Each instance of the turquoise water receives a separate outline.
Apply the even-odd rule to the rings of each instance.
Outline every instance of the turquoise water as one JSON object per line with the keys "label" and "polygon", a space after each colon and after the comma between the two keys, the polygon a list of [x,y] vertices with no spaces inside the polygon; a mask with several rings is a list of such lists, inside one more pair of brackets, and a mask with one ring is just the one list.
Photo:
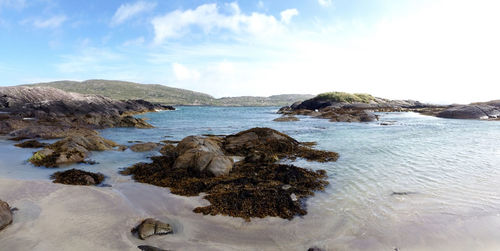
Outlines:
{"label": "turquoise water", "polygon": [[[492,121],[452,120],[425,116],[414,113],[380,113],[380,122],[362,123],[332,123],[325,120],[299,116],[299,122],[273,122],[278,108],[204,107],[179,107],[178,110],[146,114],[138,116],[148,118],[154,129],[143,129],[117,128],[102,130],[102,135],[121,144],[130,145],[129,141],[142,141],[179,140],[188,135],[213,134],[230,134],[254,127],[270,127],[283,132],[301,141],[317,141],[316,148],[335,151],[340,154],[339,161],[332,163],[317,163],[298,160],[296,164],[304,167],[328,170],[330,185],[325,192],[318,193],[307,202],[310,215],[308,219],[318,230],[314,237],[328,243],[333,242],[350,243],[348,247],[361,249],[383,243],[391,243],[395,245],[424,245],[430,242],[451,241],[492,242],[498,244],[500,224],[500,123]],[[25,162],[32,151],[13,147],[10,142],[4,141],[0,144],[0,176],[30,179],[45,179],[56,170],[34,167]],[[109,178],[106,183],[131,182],[129,178],[117,174],[118,169],[143,160],[158,153],[134,153],[128,150],[124,152],[106,152],[94,153],[91,158],[97,161],[98,165],[76,165],[77,168],[104,172]],[[392,121],[394,125],[379,125],[383,121]],[[392,195],[393,192],[408,192],[408,195]],[[483,222],[484,217],[493,217]]]}

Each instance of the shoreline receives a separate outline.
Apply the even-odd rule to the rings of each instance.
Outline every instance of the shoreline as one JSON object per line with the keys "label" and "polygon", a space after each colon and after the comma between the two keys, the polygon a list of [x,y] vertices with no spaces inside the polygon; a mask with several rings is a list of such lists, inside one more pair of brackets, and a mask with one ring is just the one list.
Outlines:
{"label": "shoreline", "polygon": [[[221,216],[205,216],[193,213],[192,208],[207,203],[199,197],[186,197],[173,195],[167,189],[139,183],[127,183],[115,184],[109,188],[61,185],[41,180],[21,180],[0,178],[0,196],[10,201],[11,205],[20,209],[16,211],[13,224],[5,229],[0,236],[0,242],[5,250],[138,250],[137,245],[149,245],[174,250],[305,250],[313,245],[327,250],[347,249],[352,250],[392,250],[396,247],[405,250],[451,249],[456,250],[498,250],[500,246],[497,240],[500,234],[494,231],[500,223],[500,215],[480,215],[459,219],[440,225],[441,219],[432,224],[434,217],[425,217],[426,224],[413,225],[409,222],[386,229],[379,229],[379,234],[368,236],[344,233],[343,237],[333,237],[342,221],[334,222],[324,222],[320,208],[312,209],[309,215],[289,221],[273,217],[253,220],[249,222],[237,218]],[[130,229],[143,219],[148,217],[154,217],[160,220],[168,220],[174,228],[174,235],[151,237],[144,241],[139,240],[130,233]],[[462,233],[469,232],[469,238],[453,234],[453,229],[461,229]],[[399,231],[397,236],[389,234],[392,231]],[[440,230],[449,229],[449,236]],[[310,241],[296,240],[299,236]],[[475,238],[480,238],[481,243],[476,242]],[[443,238],[449,240],[443,244]]]}

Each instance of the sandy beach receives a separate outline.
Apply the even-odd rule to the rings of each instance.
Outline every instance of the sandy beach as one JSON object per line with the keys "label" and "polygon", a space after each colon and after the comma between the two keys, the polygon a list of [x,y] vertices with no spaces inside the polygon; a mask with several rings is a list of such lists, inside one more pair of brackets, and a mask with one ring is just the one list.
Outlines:
{"label": "sandy beach", "polygon": [[[92,187],[60,185],[41,180],[18,180],[1,178],[0,183],[0,197],[10,202],[13,207],[17,207],[14,223],[0,233],[0,241],[3,250],[138,250],[137,245],[150,245],[172,250],[305,250],[314,245],[330,250],[393,250],[396,246],[389,243],[400,243],[399,250],[468,250],[478,247],[482,250],[498,250],[500,246],[497,241],[499,236],[500,216],[482,216],[450,222],[446,225],[447,230],[432,224],[418,226],[404,223],[399,225],[389,224],[375,233],[369,224],[357,227],[371,232],[357,233],[352,226],[341,226],[342,222],[322,221],[324,212],[319,208],[310,208],[310,213],[302,218],[297,218],[291,221],[275,218],[255,219],[248,223],[241,219],[221,216],[205,216],[193,213],[192,208],[204,204],[204,200],[194,197],[183,197],[170,194],[166,189],[143,184],[126,182],[108,187]],[[143,241],[132,235],[130,229],[143,219],[151,216],[169,222],[174,228],[174,235],[155,236]]]}

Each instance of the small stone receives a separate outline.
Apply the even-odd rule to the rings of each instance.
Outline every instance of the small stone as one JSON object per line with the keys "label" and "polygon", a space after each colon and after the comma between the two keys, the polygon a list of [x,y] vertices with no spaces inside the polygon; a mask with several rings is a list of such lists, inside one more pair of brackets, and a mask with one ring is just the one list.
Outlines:
{"label": "small stone", "polygon": [[0,201],[0,230],[4,229],[7,226],[12,223],[13,218],[12,216],[12,212],[10,206],[5,202],[1,200]]}
{"label": "small stone", "polygon": [[156,235],[163,235],[173,233],[173,229],[172,228],[169,224],[156,220],[152,218],[148,218],[143,221],[136,227],[132,229],[132,233],[137,233],[139,238],[143,240],[151,236]]}
{"label": "small stone", "polygon": [[292,201],[297,201],[298,200],[296,195],[293,193],[290,195]]}
{"label": "small stone", "polygon": [[283,190],[287,190],[291,188],[291,185],[287,184],[285,185],[283,185],[282,188]]}

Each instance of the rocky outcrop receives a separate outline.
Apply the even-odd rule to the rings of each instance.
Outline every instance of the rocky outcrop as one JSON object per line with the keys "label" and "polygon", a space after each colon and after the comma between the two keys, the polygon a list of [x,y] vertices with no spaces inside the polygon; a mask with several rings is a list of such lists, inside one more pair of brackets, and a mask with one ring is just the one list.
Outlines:
{"label": "rocky outcrop", "polygon": [[164,235],[173,233],[173,229],[172,228],[169,224],[156,220],[152,218],[148,218],[148,219],[143,220],[140,224],[132,229],[132,233],[135,233],[140,239],[144,240],[149,237],[155,235]]}
{"label": "rocky outcrop", "polygon": [[[313,149],[309,147],[311,143],[301,143],[282,133],[269,128],[254,128],[236,134],[223,137],[212,136],[208,137],[190,136],[184,139],[174,148],[170,147],[162,156],[151,157],[152,163],[139,163],[120,172],[125,175],[133,175],[133,179],[137,181],[170,188],[171,193],[190,196],[206,193],[205,199],[211,202],[209,206],[195,208],[194,212],[213,215],[220,214],[241,217],[249,221],[251,217],[260,217],[273,216],[290,219],[297,215],[303,215],[307,213],[304,207],[303,200],[313,195],[314,191],[321,190],[328,184],[325,170],[314,171],[291,165],[278,164],[278,160],[286,158],[293,159],[299,157],[310,160],[325,161],[335,161],[338,157],[337,153]],[[235,155],[243,157],[241,161],[236,162],[227,173],[216,175],[212,173],[203,172],[193,167],[209,165],[207,160],[214,155],[227,158]]]}
{"label": "rocky outcrop", "polygon": [[34,155],[28,160],[36,166],[57,167],[61,165],[82,162],[88,157],[91,151],[100,151],[111,150],[118,145],[112,141],[103,138],[97,135],[73,135],[65,138],[45,147],[45,148],[34,153]]}
{"label": "rocky outcrop", "polygon": [[156,105],[143,100],[138,100],[118,101],[98,95],[88,95],[65,92],[58,89],[47,87],[27,87],[17,86],[15,87],[0,87],[0,109],[4,110],[11,113],[17,113],[22,114],[27,117],[42,117],[46,116],[53,117],[58,117],[82,115],[86,115],[94,113],[112,115],[120,115],[154,111],[155,109],[166,110],[170,110],[174,107],[168,106]]}
{"label": "rocky outcrop", "polygon": [[0,230],[4,229],[6,227],[11,224],[13,220],[13,216],[9,204],[1,200],[0,201]]}
{"label": "rocky outcrop", "polygon": [[320,95],[316,97],[299,103],[295,103],[290,106],[280,108],[278,112],[280,114],[291,116],[292,115],[303,115],[318,118],[328,119],[332,122],[367,122],[378,121],[378,116],[373,112],[393,112],[410,111],[419,112],[427,114],[435,114],[444,109],[444,107],[427,104],[422,103],[418,101],[408,100],[391,100],[369,96],[371,98],[366,102],[341,102],[334,99],[328,99]]}
{"label": "rocky outcrop", "polygon": [[24,130],[24,134],[28,134],[29,138],[39,136],[43,138],[59,137],[64,132],[75,128],[98,129],[113,127],[126,127],[149,128],[153,127],[142,119],[135,118],[129,115],[140,113],[174,109],[173,107],[153,104],[143,100],[118,101],[97,95],[88,95],[65,92],[57,89],[46,87],[18,87],[0,87],[0,110],[2,114],[0,121],[0,134],[20,134],[19,130]]}
{"label": "rocky outcrop", "polygon": [[100,173],[94,173],[76,169],[72,169],[66,171],[54,173],[50,178],[53,179],[53,183],[58,183],[70,185],[84,185],[88,186],[101,184],[105,177]]}
{"label": "rocky outcrop", "polygon": [[[479,119],[483,120],[492,119],[500,119],[500,107],[495,106],[486,104],[475,104],[473,105],[454,105],[442,111],[437,114],[438,117],[446,118],[461,119]],[[496,104],[495,102],[491,104]]]}
{"label": "rocky outcrop", "polygon": [[[48,139],[62,139],[53,144],[49,145],[38,144],[34,141],[30,141],[19,143],[20,147],[45,147],[30,158],[30,162],[38,166],[55,167],[61,165],[85,161],[91,151],[112,150],[118,144],[102,138],[95,129],[114,127],[126,127],[149,128],[153,127],[143,119],[133,117],[132,114],[162,110],[173,110],[171,106],[158,105],[142,100],[117,101],[98,95],[88,95],[65,92],[58,89],[46,87],[18,87],[0,87],[0,134],[7,134],[13,140],[33,139],[37,138]],[[134,148],[141,151],[141,145]],[[150,146],[143,145],[142,150]]]}

